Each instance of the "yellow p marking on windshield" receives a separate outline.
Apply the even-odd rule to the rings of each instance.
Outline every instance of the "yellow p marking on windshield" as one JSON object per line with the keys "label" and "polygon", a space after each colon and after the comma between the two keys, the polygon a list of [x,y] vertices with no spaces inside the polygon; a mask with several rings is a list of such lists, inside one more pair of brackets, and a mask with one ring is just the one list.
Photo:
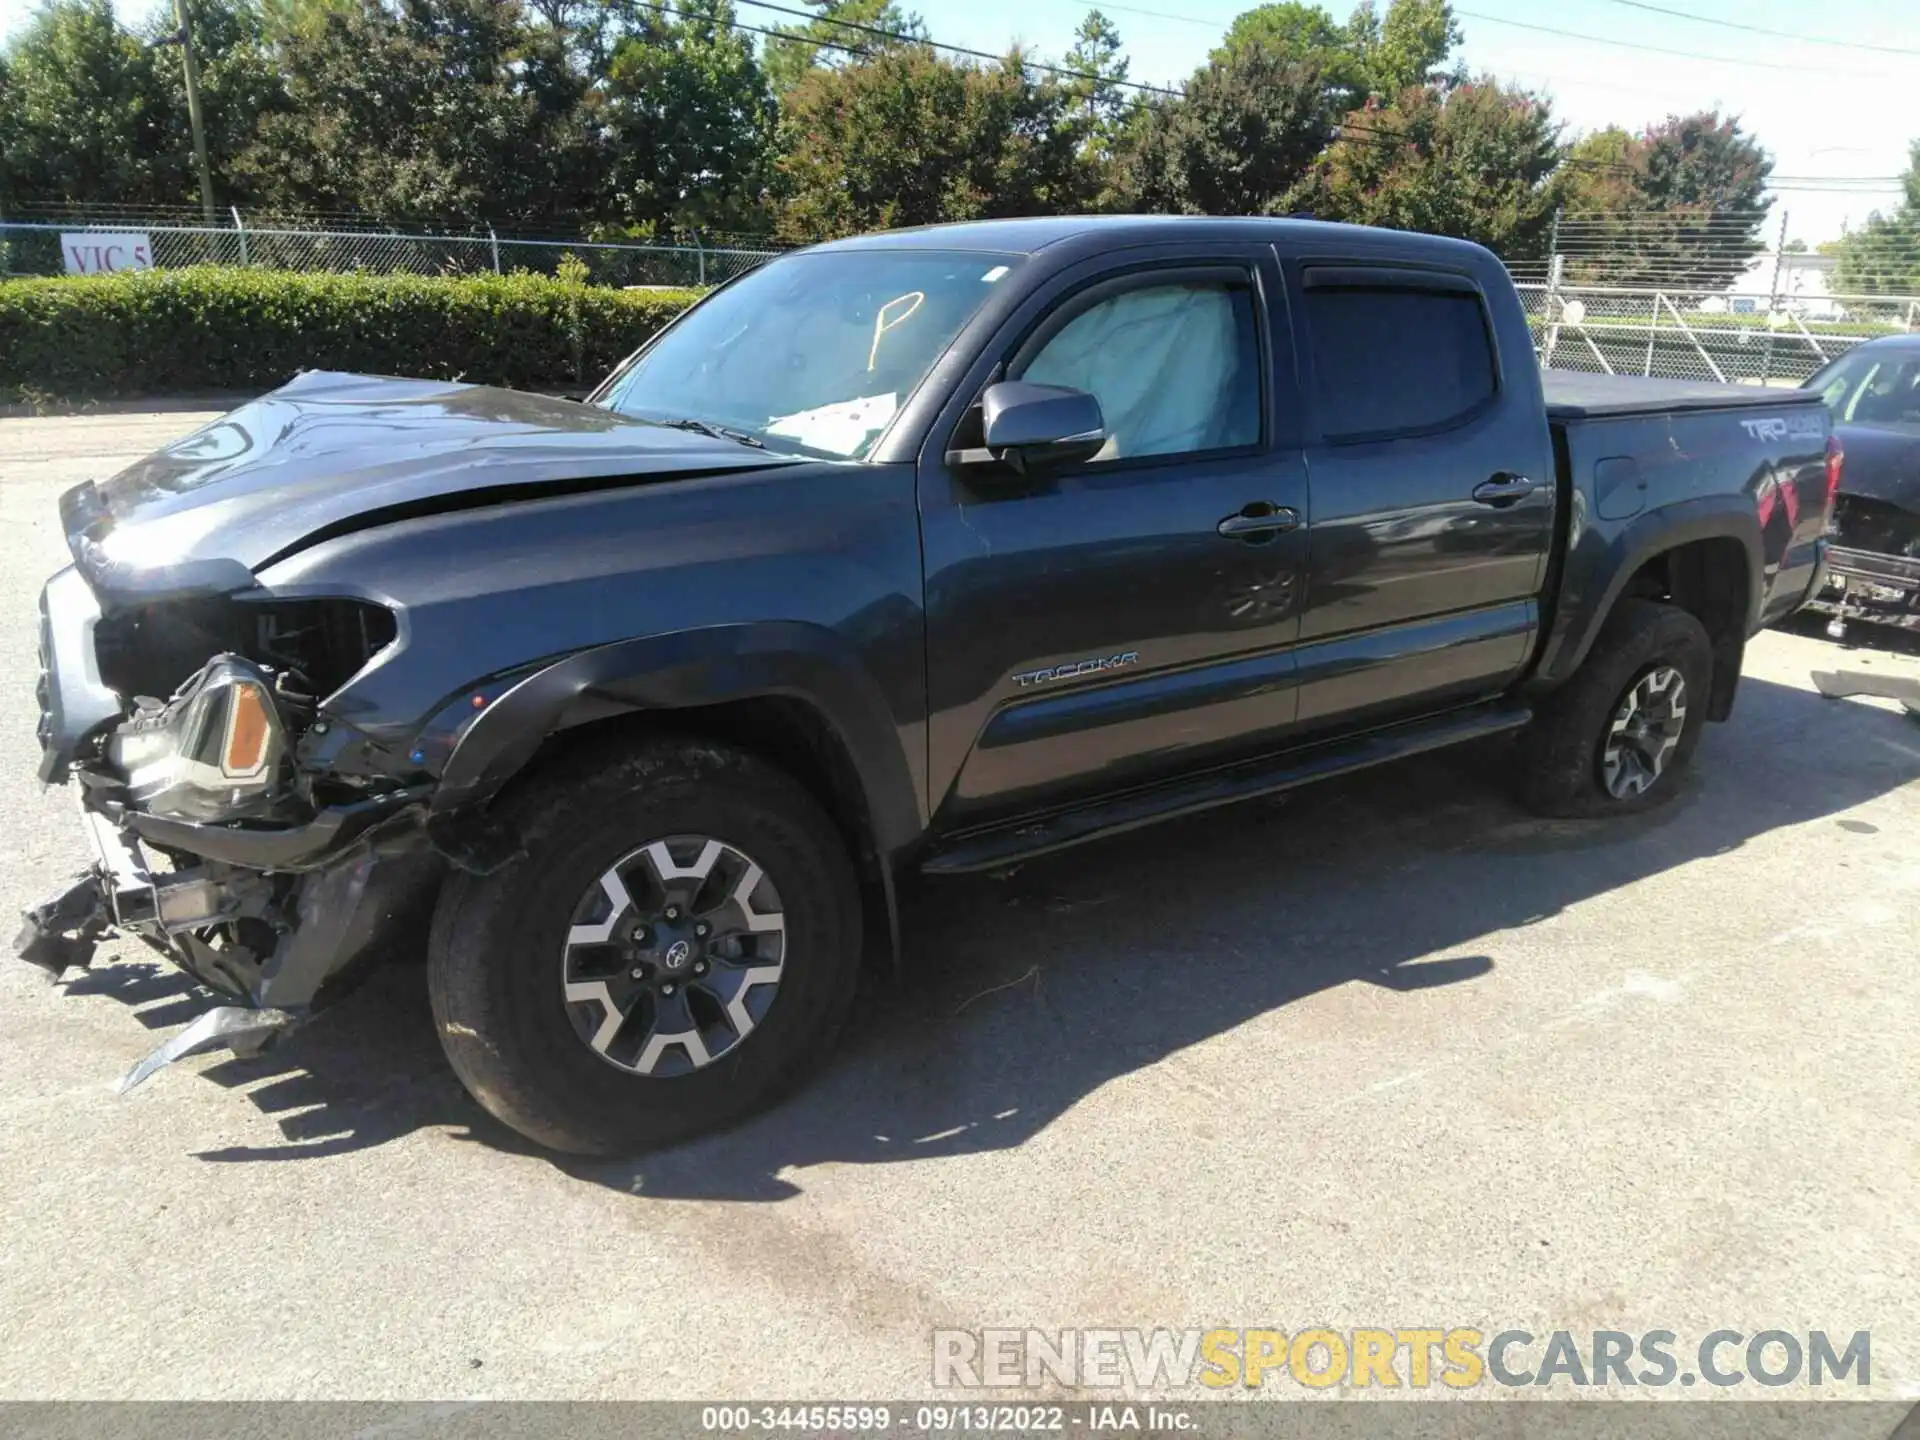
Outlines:
{"label": "yellow p marking on windshield", "polygon": [[[921,307],[925,299],[924,291],[913,291],[894,298],[881,306],[877,313],[867,369],[871,373],[875,368],[879,344],[885,333],[905,322]],[[889,312],[904,304],[906,308],[894,318],[888,319]]]}

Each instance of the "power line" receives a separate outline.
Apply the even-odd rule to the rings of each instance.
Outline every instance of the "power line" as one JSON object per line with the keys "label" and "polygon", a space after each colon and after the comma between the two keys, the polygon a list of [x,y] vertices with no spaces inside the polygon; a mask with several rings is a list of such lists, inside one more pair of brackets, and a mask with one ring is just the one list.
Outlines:
{"label": "power line", "polygon": [[[926,37],[859,22],[836,19],[767,0],[737,0],[741,4],[905,45],[916,45],[994,63],[1004,63],[1010,56],[942,42]],[[1184,98],[1184,91],[1052,65],[1019,55],[1018,64],[1042,73],[1173,99]],[[1900,184],[1898,177],[1823,177],[1805,177],[1801,189],[1821,193],[1874,193]],[[751,25],[736,18],[727,22],[734,29],[774,39],[807,43],[858,57],[871,53],[861,47],[809,37],[805,34]],[[1411,137],[1344,120],[1336,124],[1336,138],[1378,144],[1404,145],[1415,143]],[[1565,167],[1594,173],[1631,174],[1631,167],[1619,163],[1564,156],[1560,163]],[[1796,188],[1790,181],[1801,177],[1780,177],[1770,182],[1770,189],[1785,190]],[[663,11],[689,18],[714,19],[714,15],[691,15],[662,3]],[[1857,191],[1841,188],[1856,183],[1869,187]],[[1547,27],[1525,26],[1523,22],[1499,21],[1544,31]],[[1137,8],[1114,4],[1115,9]],[[1143,14],[1162,14],[1141,9]]]}
{"label": "power line", "polygon": [[[766,0],[737,0],[741,4],[865,34],[908,46],[917,44],[991,62],[1000,63],[1009,57],[859,22],[836,19]],[[1103,84],[1174,99],[1184,98],[1183,91],[1053,66],[1021,56],[1020,65],[1057,76]],[[1336,127],[1341,139],[1357,136],[1377,137],[1373,143],[1412,144],[1412,138],[1349,121],[1340,121]],[[857,48],[736,23],[735,27],[784,39],[823,44],[832,49],[861,54]],[[1626,174],[1628,167],[1611,162],[1566,158],[1562,163],[1577,169]]]}
{"label": "power line", "polygon": [[1884,71],[1868,71],[1837,67],[1817,67],[1714,55],[1571,31],[1460,8],[1453,13],[1468,18],[1591,43],[1601,44],[1711,63],[1721,63],[1795,73],[1803,76],[1810,73],[1840,74],[1864,78],[1897,78]]}
{"label": "power line", "polygon": [[[1002,62],[1008,56],[936,41],[932,39],[852,21],[836,19],[764,0],[737,0],[741,4],[805,19],[813,23],[824,23],[904,44],[916,44],[992,62]],[[1021,57],[1019,63],[1024,67],[1066,78],[1089,81],[1121,88],[1179,99],[1183,92],[1165,87],[1102,76],[1089,72],[1077,71]],[[773,32],[781,39],[824,44],[801,35]],[[832,46],[837,49],[849,49],[844,46]]]}
{"label": "power line", "polygon": [[1615,3],[1638,10],[1749,33],[1795,41],[1897,55],[1920,56],[1920,49],[1884,45],[1801,34],[1703,15],[1650,3],[1645,0],[1611,0]]}
{"label": "power line", "polygon": [[[1873,78],[1891,78],[1887,72],[1827,67],[1816,67],[1705,54],[1601,36],[1588,35],[1464,9],[1455,8],[1456,15],[1594,43],[1602,43],[1690,59],[1800,73],[1813,71]],[[1101,8],[1152,18],[1222,30],[1232,21],[1170,12],[1153,8],[1105,0]],[[1796,35],[1702,17],[1664,8],[1639,0],[1613,0],[1640,9],[1742,29],[1781,38],[1804,40],[1814,43],[1848,45],[1854,43]],[[1854,48],[1899,55],[1920,55],[1920,51],[1861,43]],[[1594,81],[1579,81],[1606,88],[1629,90],[1634,88]]]}

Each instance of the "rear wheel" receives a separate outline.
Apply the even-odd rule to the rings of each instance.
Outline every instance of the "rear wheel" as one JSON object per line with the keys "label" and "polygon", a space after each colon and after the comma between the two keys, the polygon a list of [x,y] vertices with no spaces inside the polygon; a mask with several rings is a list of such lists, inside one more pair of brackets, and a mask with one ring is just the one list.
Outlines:
{"label": "rear wheel", "polygon": [[503,806],[525,843],[523,856],[493,876],[454,875],[442,893],[430,948],[430,989],[443,1047],[466,1088],[497,1118],[545,1146],[574,1153],[628,1153],[723,1126],[772,1101],[831,1046],[855,987],[861,935],[857,884],[840,835],[815,800],[790,777],[747,754],[706,744],[654,744],[575,756]]}
{"label": "rear wheel", "polygon": [[1672,796],[1702,734],[1713,667],[1712,645],[1698,618],[1669,604],[1632,598],[1619,603],[1576,675],[1542,702],[1521,741],[1520,790],[1525,804],[1545,815],[1580,817],[1627,813],[1660,804]]}

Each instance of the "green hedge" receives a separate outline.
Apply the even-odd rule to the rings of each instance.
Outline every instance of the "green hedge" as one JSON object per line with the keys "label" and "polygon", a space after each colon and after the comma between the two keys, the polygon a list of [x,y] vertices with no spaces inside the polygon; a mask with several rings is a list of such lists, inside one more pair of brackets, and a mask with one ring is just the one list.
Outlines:
{"label": "green hedge", "polygon": [[689,290],[622,291],[524,273],[473,277],[302,273],[199,267],[93,276],[0,280],[0,399],[135,397],[270,389],[302,369],[329,369],[562,389],[591,384],[697,296]]}

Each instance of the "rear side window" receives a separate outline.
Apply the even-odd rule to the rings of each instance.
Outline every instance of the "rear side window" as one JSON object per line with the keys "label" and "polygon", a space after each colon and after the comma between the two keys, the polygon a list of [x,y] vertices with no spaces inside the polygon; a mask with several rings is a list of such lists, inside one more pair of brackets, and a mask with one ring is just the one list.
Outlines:
{"label": "rear side window", "polygon": [[1440,428],[1467,416],[1497,393],[1497,365],[1482,303],[1477,294],[1459,290],[1310,287],[1305,293],[1322,433],[1334,441]]}

